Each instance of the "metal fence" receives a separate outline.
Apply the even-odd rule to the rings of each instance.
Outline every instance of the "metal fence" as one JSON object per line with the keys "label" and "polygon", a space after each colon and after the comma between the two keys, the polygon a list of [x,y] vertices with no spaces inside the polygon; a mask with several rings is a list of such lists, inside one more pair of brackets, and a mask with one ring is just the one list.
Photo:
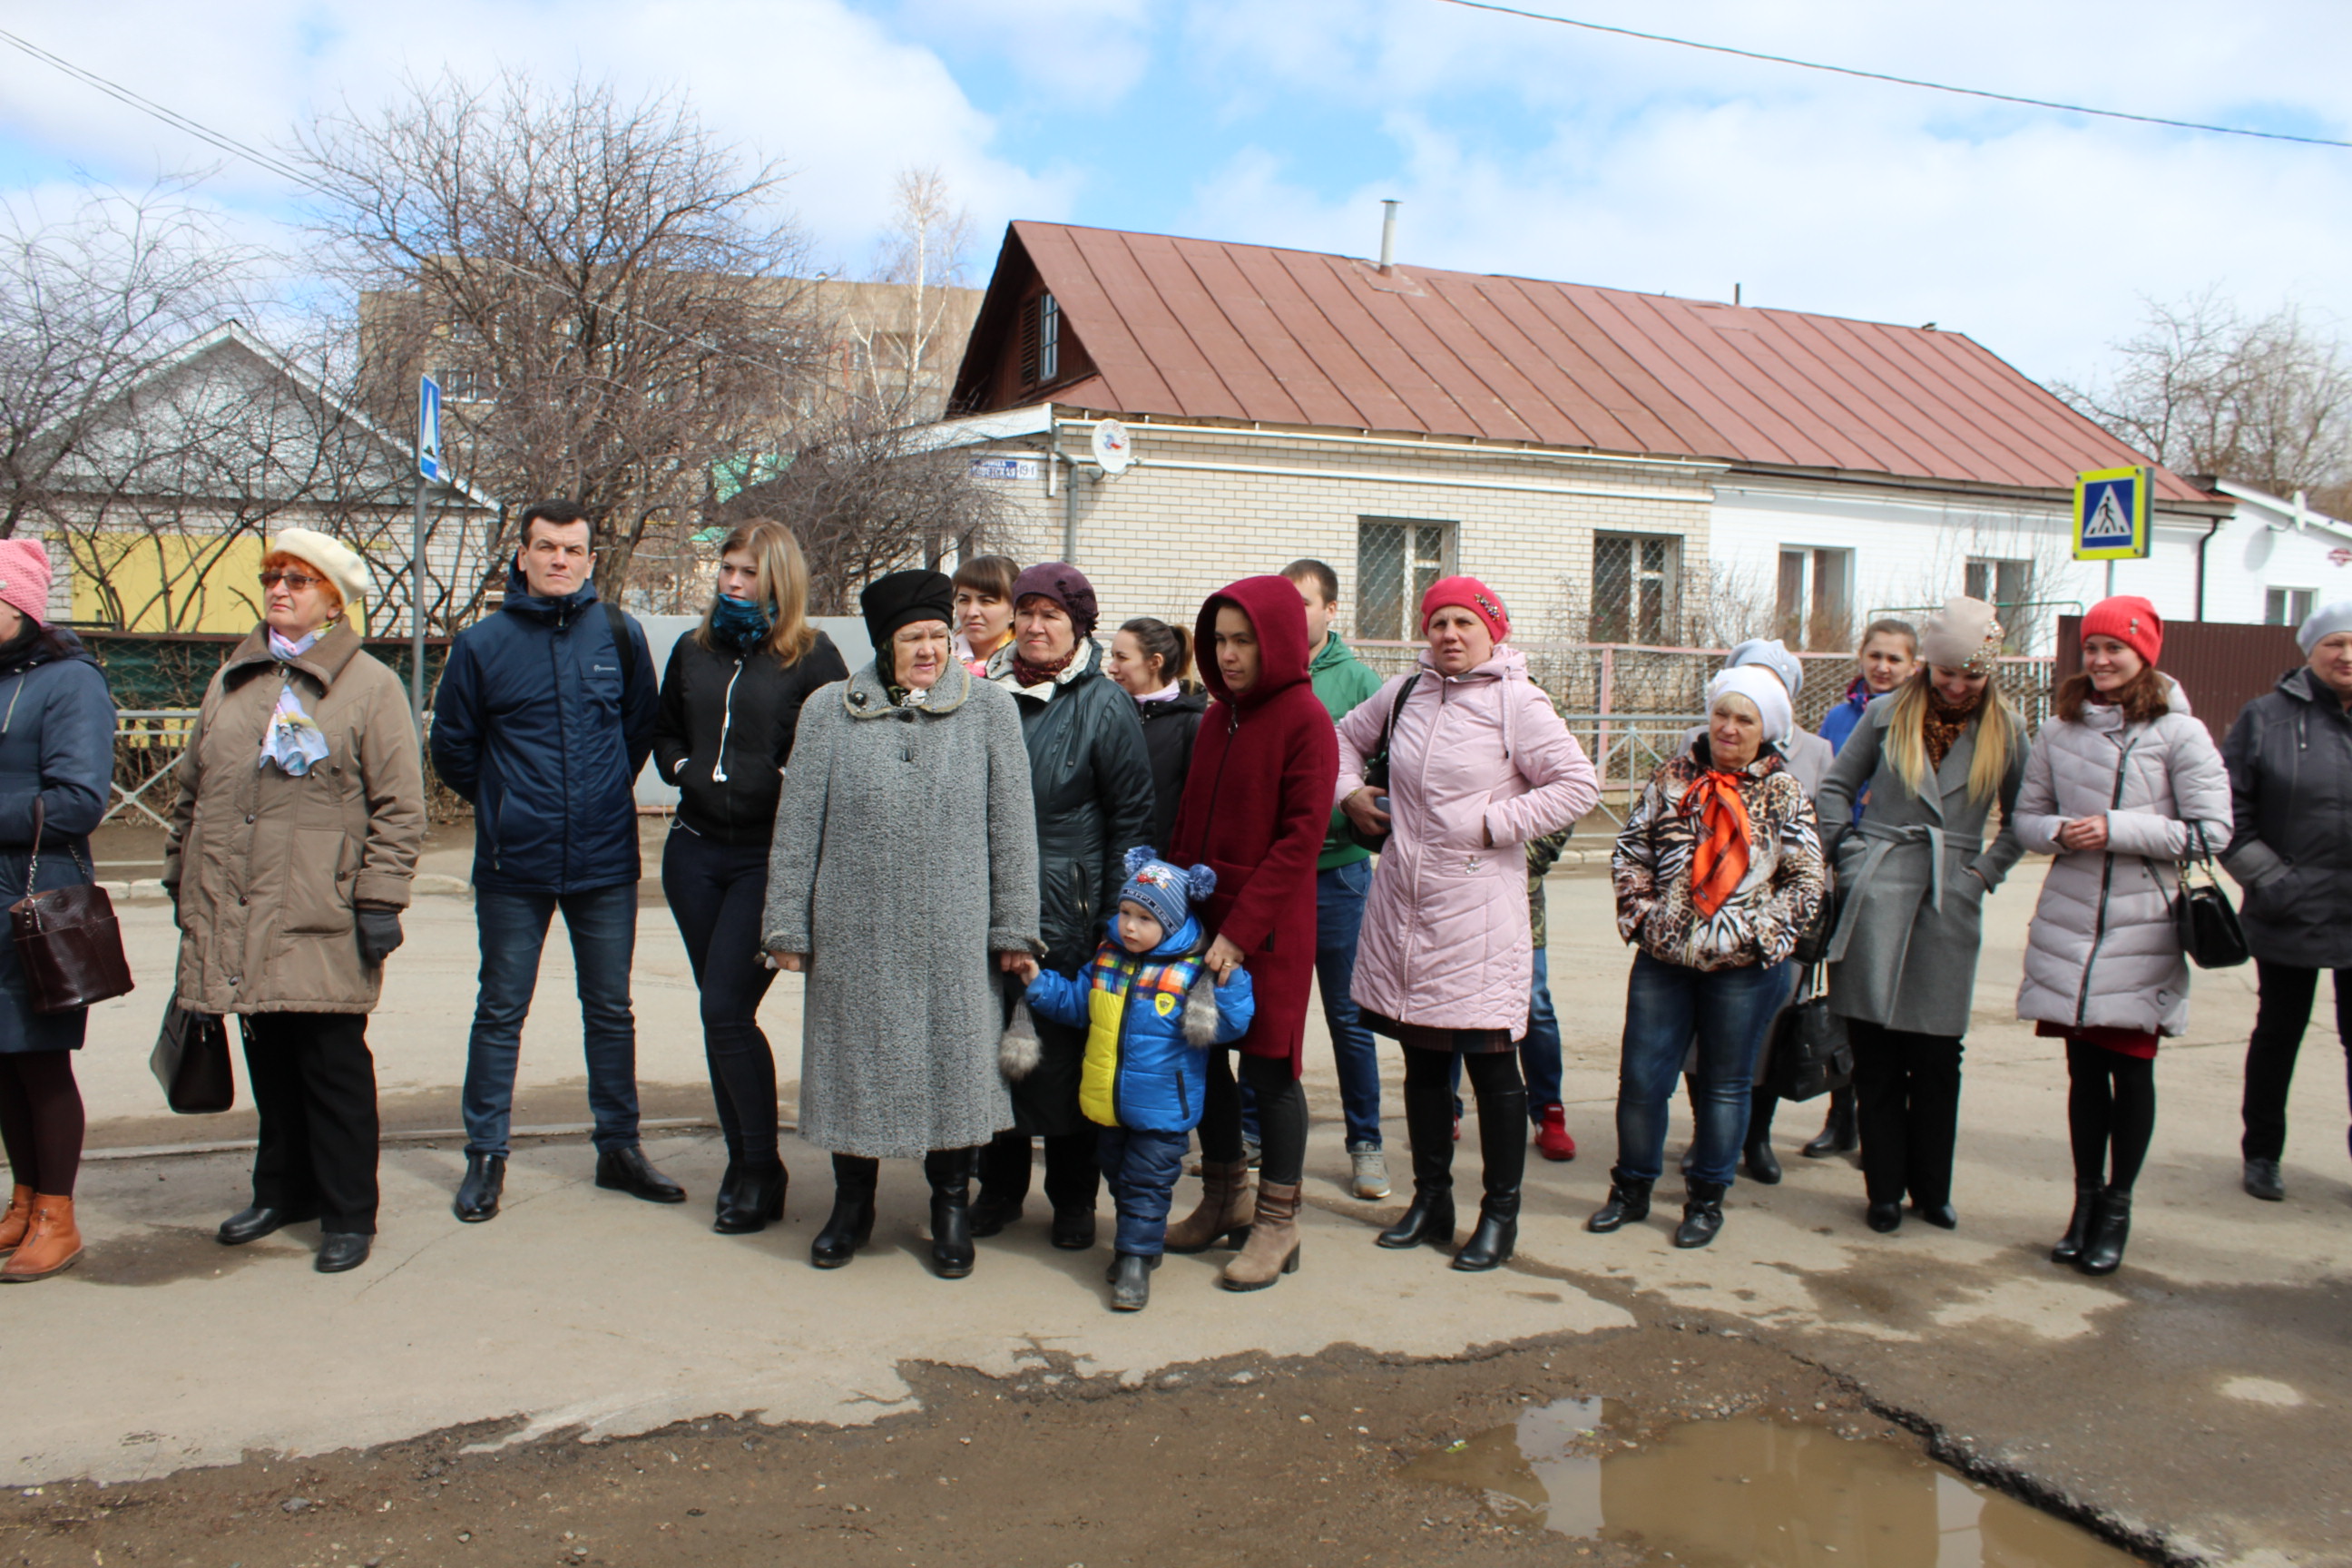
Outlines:
{"label": "metal fence", "polygon": [[115,752],[110,799],[101,823],[121,819],[140,826],[169,827],[169,809],[177,792],[177,767],[193,731],[197,709],[118,710],[115,735]]}

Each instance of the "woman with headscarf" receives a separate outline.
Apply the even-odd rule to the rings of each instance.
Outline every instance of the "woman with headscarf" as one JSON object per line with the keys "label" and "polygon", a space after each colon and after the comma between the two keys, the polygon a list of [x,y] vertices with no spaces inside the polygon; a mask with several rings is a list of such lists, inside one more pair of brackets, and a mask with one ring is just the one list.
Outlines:
{"label": "woman with headscarf", "polygon": [[970,1179],[977,1149],[1013,1120],[998,1058],[1003,1028],[1000,974],[1043,948],[1038,939],[1035,832],[1028,764],[1012,698],[971,676],[951,652],[951,587],[944,574],[918,570],[892,573],[866,585],[860,603],[876,657],[847,680],[820,688],[805,704],[775,820],[761,946],[783,969],[805,973],[800,1136],[832,1155],[835,1202],[810,1252],[818,1268],[842,1268],[872,1236],[881,1158],[922,1159],[929,1186],[933,1268],[944,1279],[968,1276],[975,1261],[969,1222]]}
{"label": "woman with headscarf", "polygon": [[2119,1267],[2127,1237],[2134,1184],[2152,1138],[2157,1104],[2153,1072],[2159,1038],[2186,1029],[2189,973],[2172,915],[2180,863],[2194,852],[2227,843],[2231,789],[2219,752],[2176,682],[2158,670],[2163,622],[2148,599],[2123,595],[2095,605],[2080,622],[2083,668],[2061,684],[2029,762],[2017,805],[2018,837],[2027,850],[2053,855],[2029,931],[2018,1016],[2037,1022],[2037,1035],[2064,1039],[2069,1079],[2068,1121],[2076,1185],[2074,1215],[2052,1258],[2094,1276]]}
{"label": "woman with headscarf", "polygon": [[218,1227],[223,1245],[244,1245],[291,1224],[318,1219],[323,1234],[314,1266],[323,1273],[355,1268],[368,1258],[377,1217],[378,1116],[373,1063],[364,1035],[389,955],[404,942],[399,913],[407,904],[426,821],[420,749],[405,689],[391,670],[364,651],[348,610],[370,590],[367,563],[336,540],[306,529],[286,529],[273,540],[263,567],[264,624],[240,644],[210,682],[183,758],[163,879],[175,900],[182,933],[177,1004],[190,1013],[240,1016],[258,1127],[250,1205]]}
{"label": "woman with headscarf", "polygon": [[1696,1033],[1701,1091],[1683,1217],[1673,1237],[1677,1247],[1705,1247],[1717,1235],[1748,1121],[1754,1063],[1785,990],[1783,964],[1825,895],[1824,860],[1812,805],[1779,750],[1794,730],[1789,693],[1778,676],[1750,664],[1724,670],[1710,682],[1707,733],[1654,775],[1617,838],[1612,863],[1620,936],[1638,946],[1629,979],[1616,1113],[1618,1151],[1607,1202],[1586,1223],[1591,1232],[1608,1233],[1646,1218],[1663,1163],[1668,1108],[1676,1076]]}
{"label": "woman with headscarf", "polygon": [[[1963,1043],[1972,1006],[1984,897],[2004,879],[2021,853],[2014,813],[2031,748],[2021,719],[2000,695],[1994,677],[2005,634],[1990,604],[1955,595],[1922,628],[1922,667],[1895,692],[1869,703],[1816,797],[1821,821],[1828,826],[1843,904],[1829,951],[1829,1006],[1849,1024],[1870,1228],[1889,1233],[1901,1226],[1905,1194],[1921,1219],[1948,1230],[1958,1223],[1951,1198]],[[1989,846],[1983,834],[1996,805],[2003,826]],[[1853,802],[1866,789],[1867,802],[1856,822]]]}
{"label": "woman with headscarf", "polygon": [[[1405,1064],[1403,1089],[1415,1193],[1402,1217],[1376,1239],[1383,1247],[1454,1247],[1455,1215],[1452,1186],[1454,1069],[1458,1061],[1470,1078],[1478,1105],[1483,1188],[1477,1227],[1453,1257],[1454,1268],[1485,1272],[1507,1261],[1514,1250],[1527,1149],[1527,1094],[1515,1044],[1528,1030],[1533,969],[1526,844],[1575,823],[1598,799],[1598,775],[1546,695],[1528,677],[1525,655],[1507,644],[1511,625],[1500,597],[1475,578],[1456,575],[1433,584],[1420,605],[1426,647],[1413,673],[1392,679],[1339,721],[1340,760],[1334,801],[1364,831],[1390,830],[1369,891],[1350,991],[1367,1026],[1399,1040]],[[1385,789],[1365,783],[1364,765],[1386,735],[1390,772]]]}

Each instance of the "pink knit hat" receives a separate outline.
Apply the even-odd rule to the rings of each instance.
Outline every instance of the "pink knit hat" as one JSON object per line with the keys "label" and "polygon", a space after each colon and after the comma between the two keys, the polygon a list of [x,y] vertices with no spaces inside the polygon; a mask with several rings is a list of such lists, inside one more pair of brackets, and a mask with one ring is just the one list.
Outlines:
{"label": "pink knit hat", "polygon": [[12,606],[37,624],[47,622],[52,570],[46,546],[36,539],[11,538],[0,540],[0,602]]}

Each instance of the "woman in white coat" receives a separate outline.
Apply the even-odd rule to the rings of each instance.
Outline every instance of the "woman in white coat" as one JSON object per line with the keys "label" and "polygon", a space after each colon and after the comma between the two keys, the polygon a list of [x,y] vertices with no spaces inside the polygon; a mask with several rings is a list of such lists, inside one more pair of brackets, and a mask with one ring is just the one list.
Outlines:
{"label": "woman in white coat", "polygon": [[2171,915],[2180,861],[2202,844],[2218,850],[2231,830],[2231,795],[2221,757],[2178,686],[2157,669],[2163,625],[2148,600],[2129,596],[2103,600],[2082,621],[2083,669],[2062,685],[2030,759],[2017,805],[2017,833],[2025,848],[2057,856],[2045,879],[2030,931],[2018,1010],[2043,1036],[2066,1039],[2070,1131],[2077,1193],[2072,1220],[2052,1258],[2095,1275],[2119,1267],[2128,1233],[2132,1189],[2151,1139],[2155,1111],[2154,1064],[2159,1038],[2185,1029],[2189,976]]}

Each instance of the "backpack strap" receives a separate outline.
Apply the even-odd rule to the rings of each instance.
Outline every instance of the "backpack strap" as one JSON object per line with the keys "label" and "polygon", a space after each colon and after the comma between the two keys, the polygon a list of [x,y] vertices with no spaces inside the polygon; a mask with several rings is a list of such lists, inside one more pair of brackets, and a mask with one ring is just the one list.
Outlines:
{"label": "backpack strap", "polygon": [[604,614],[620,663],[621,681],[621,712],[625,731],[632,704],[635,682],[634,650],[628,633],[627,617],[616,604],[600,599],[599,604]]}

